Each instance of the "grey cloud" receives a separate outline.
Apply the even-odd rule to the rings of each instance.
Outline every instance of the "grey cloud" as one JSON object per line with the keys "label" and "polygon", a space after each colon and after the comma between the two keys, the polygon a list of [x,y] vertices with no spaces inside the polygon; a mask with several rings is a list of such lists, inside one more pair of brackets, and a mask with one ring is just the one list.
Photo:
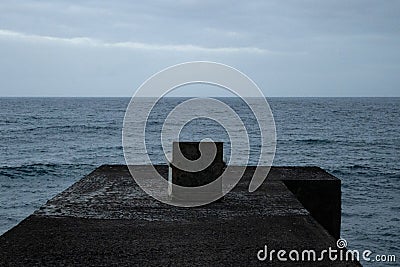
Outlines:
{"label": "grey cloud", "polygon": [[[52,60],[66,65],[68,70],[76,75],[77,86],[93,86],[90,80],[94,78],[97,67],[85,54],[89,51],[93,58],[104,58],[103,69],[106,74],[127,69],[143,71],[143,62],[151,66],[147,70],[156,71],[171,64],[192,60],[211,60],[231,64],[247,73],[260,83],[268,86],[267,91],[274,95],[399,95],[398,86],[400,79],[396,73],[400,73],[400,27],[400,1],[359,0],[339,1],[334,0],[242,1],[127,1],[78,1],[23,1],[2,0],[0,4],[0,29],[4,30],[0,41],[1,53],[9,58],[11,65],[22,63],[30,65],[39,73],[49,71],[62,82],[66,74],[55,73],[37,57],[30,56],[25,60],[17,54],[39,50],[47,41],[56,52]],[[23,85],[10,79],[2,80],[1,86],[23,91]],[[87,69],[76,70],[81,58],[89,60],[85,65]],[[106,86],[112,86],[111,75],[109,81],[96,84],[106,90]],[[32,75],[29,86],[41,87]],[[7,74],[11,72],[2,60],[0,64]],[[130,77],[124,75],[123,81],[127,82]],[[15,48],[24,45],[25,50]],[[11,33],[17,34],[10,40]],[[13,63],[11,54],[15,59]]]}
{"label": "grey cloud", "polygon": [[269,54],[278,53],[255,47],[205,47],[188,44],[177,45],[159,44],[155,44],[136,42],[106,42],[101,40],[88,37],[78,37],[66,38],[50,36],[28,34],[0,29],[0,38],[19,40],[37,43],[56,43],[70,45],[99,47],[110,48],[123,48],[137,50],[164,51],[189,52],[218,53],[248,53]]}

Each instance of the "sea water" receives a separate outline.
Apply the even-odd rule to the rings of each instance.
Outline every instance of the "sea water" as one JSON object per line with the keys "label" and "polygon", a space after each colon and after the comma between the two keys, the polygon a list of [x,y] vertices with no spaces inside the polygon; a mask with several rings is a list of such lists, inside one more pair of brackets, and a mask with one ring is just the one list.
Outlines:
{"label": "sea water", "polygon": [[[400,255],[399,243],[400,237],[400,98],[268,98],[275,120],[277,135],[277,143],[274,165],[307,166],[319,166],[342,180],[342,237],[348,241],[348,248],[361,250],[368,249],[375,253]],[[125,164],[122,147],[122,130],[124,114],[130,99],[126,98],[0,98],[0,234],[10,229],[54,196],[102,164]],[[186,98],[163,98],[150,114],[146,129],[146,143],[152,162],[156,164],[166,164],[160,140],[160,132],[166,115],[178,104],[184,102]],[[225,142],[225,158],[229,159],[229,138],[225,130],[213,120],[199,119],[192,121],[183,127],[180,136],[181,141],[198,141],[206,137]],[[257,164],[257,156],[260,152],[260,132],[255,119],[246,105],[238,98],[220,98],[239,114],[248,130],[251,148],[249,164]]]}

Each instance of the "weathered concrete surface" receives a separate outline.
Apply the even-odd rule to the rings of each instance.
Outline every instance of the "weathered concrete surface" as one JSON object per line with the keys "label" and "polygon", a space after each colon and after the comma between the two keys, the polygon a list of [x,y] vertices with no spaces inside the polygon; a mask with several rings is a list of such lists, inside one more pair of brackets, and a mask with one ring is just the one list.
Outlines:
{"label": "weathered concrete surface", "polygon": [[[190,265],[235,266],[272,265],[285,266],[289,265],[338,266],[359,266],[352,262],[330,261],[326,256],[323,262],[278,262],[275,256],[273,262],[257,260],[257,252],[266,245],[271,249],[283,249],[292,250],[313,249],[320,251],[329,247],[336,249],[335,239],[317,222],[286,187],[281,180],[289,180],[288,176],[300,179],[321,179],[321,174],[325,174],[328,179],[335,179],[318,168],[276,167],[272,168],[269,178],[256,192],[250,194],[247,190],[250,176],[253,170],[249,167],[245,176],[234,190],[224,197],[223,201],[196,208],[183,208],[173,207],[159,202],[146,195],[136,184],[130,176],[126,166],[102,166],[51,200],[39,210],[12,229],[0,237],[0,266],[23,266],[42,265],[53,266],[66,265],[99,266],[119,265],[123,266],[142,265]],[[168,171],[166,166],[157,166],[159,172],[166,176]],[[151,166],[138,166],[145,176]]]}

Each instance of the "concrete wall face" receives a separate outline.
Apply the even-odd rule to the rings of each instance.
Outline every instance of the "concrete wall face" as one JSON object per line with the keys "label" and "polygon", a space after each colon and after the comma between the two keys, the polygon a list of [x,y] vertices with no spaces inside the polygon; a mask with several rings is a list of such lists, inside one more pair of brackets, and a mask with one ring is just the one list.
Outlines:
{"label": "concrete wall face", "polygon": [[310,213],[314,219],[320,223],[334,238],[338,239],[340,238],[341,216],[341,182],[338,178],[337,180],[284,180],[285,184],[301,203]]}
{"label": "concrete wall face", "polygon": [[[225,164],[223,160],[223,142],[173,142],[173,155],[170,167],[172,170],[172,174],[170,196],[176,200],[188,200],[193,201],[205,199],[209,195],[222,196],[222,181],[221,179],[214,183],[222,174],[225,168]],[[201,187],[206,185],[210,185],[206,188],[203,188],[189,194],[183,189],[181,187]],[[200,161],[200,159],[211,159],[210,162],[203,170],[200,165],[204,165],[204,161],[197,164],[196,161]],[[193,167],[195,169],[202,169],[197,171],[193,171]]]}

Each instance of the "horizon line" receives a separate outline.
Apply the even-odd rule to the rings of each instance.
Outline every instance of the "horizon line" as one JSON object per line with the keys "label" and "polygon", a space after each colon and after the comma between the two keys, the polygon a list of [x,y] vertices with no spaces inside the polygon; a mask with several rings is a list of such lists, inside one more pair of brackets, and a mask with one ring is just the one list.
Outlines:
{"label": "horizon line", "polygon": [[[264,96],[267,98],[400,98],[400,94],[399,96]],[[0,98],[131,98],[134,96],[0,96]],[[165,96],[162,98],[191,98],[195,97],[200,98],[212,97],[221,98],[241,98],[238,96]],[[140,98],[158,98],[158,96],[149,96],[147,97],[137,97]],[[258,97],[247,97],[250,98],[260,98]]]}

